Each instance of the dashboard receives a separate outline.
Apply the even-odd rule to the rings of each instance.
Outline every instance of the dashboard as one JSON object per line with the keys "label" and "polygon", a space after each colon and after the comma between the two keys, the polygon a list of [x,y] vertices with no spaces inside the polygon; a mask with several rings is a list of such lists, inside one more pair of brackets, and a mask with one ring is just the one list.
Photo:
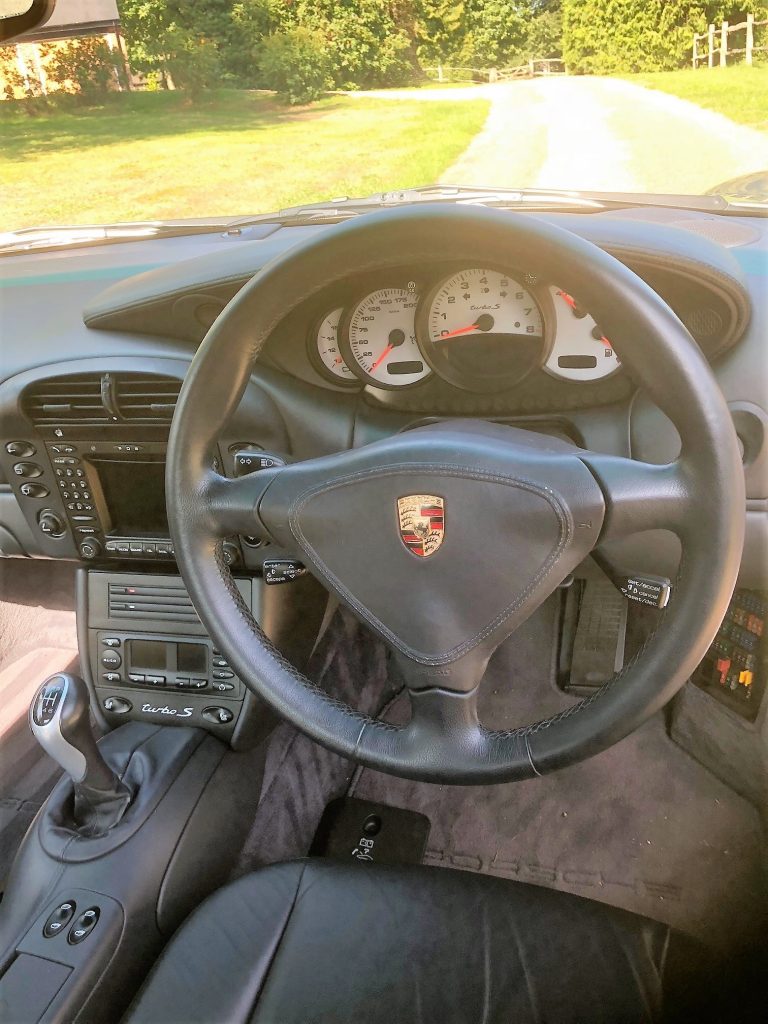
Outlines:
{"label": "dashboard", "polygon": [[[63,558],[94,564],[161,563],[171,572],[174,556],[165,515],[164,459],[175,402],[196,348],[223,307],[262,266],[326,225],[285,226],[275,222],[223,232],[19,255],[0,263],[4,296],[2,371],[0,375],[0,550],[4,555]],[[274,326],[236,413],[219,439],[213,462],[228,476],[250,458],[307,459],[363,444],[438,417],[483,417],[548,432],[597,451],[661,462],[676,458],[680,442],[670,422],[647,399],[590,311],[553,281],[538,279],[527,270],[524,254],[512,253],[504,266],[468,266],[449,259],[425,266],[389,258],[385,272],[364,270],[306,297]],[[721,218],[680,210],[635,209],[599,214],[544,214],[546,219],[577,232],[627,264],[670,304],[712,364],[729,403],[743,447],[748,496],[748,548],[743,569],[759,585],[768,544],[768,416],[764,374],[768,320],[767,288],[768,222],[753,217]],[[620,563],[670,575],[679,552],[672,539],[639,537],[616,554]],[[232,565],[257,573],[282,554],[255,538],[231,537],[227,550]]]}

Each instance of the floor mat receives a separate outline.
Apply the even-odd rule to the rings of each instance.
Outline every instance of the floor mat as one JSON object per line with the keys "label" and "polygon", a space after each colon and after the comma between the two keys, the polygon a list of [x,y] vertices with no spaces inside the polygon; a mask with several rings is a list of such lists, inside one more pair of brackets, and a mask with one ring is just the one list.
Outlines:
{"label": "floor mat", "polygon": [[[257,812],[233,876],[238,877],[261,866],[306,855],[326,804],[332,799],[345,795],[355,769],[354,763],[322,747],[283,721],[271,733],[268,743],[264,776]],[[369,714],[378,714],[402,687],[402,681],[385,646],[346,611],[339,609],[311,661],[307,674],[330,693]]]}
{"label": "floor mat", "polygon": [[421,864],[426,850],[430,827],[429,819],[418,812],[363,800],[347,797],[337,799],[328,804],[323,814],[310,849],[310,856],[326,857],[348,861],[352,859],[366,863],[389,864]]}
{"label": "floor mat", "polygon": [[[662,716],[656,716],[624,741],[600,755],[564,771],[526,782],[486,787],[453,787],[401,780],[367,769],[359,769],[348,792],[356,797],[422,811],[433,826],[424,862],[484,872],[584,895],[664,921],[691,934],[728,945],[748,941],[766,897],[761,826],[758,811],[693,760],[667,737]],[[574,702],[554,685],[558,613],[557,596],[546,603],[494,656],[484,680],[480,705],[481,719],[488,727],[507,728],[537,720]],[[408,711],[404,696],[391,706],[387,718],[397,723]]]}

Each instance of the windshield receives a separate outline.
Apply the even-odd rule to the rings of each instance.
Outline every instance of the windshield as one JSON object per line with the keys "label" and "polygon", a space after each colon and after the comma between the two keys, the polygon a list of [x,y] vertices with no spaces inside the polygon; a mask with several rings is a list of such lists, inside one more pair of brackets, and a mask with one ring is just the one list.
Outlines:
{"label": "windshield", "polygon": [[35,226],[78,226],[195,218],[246,217],[294,206],[442,183],[477,188],[637,193],[649,196],[723,194],[733,203],[765,204],[768,161],[768,6],[756,3],[700,3],[689,0],[522,0],[195,0],[60,0],[48,24],[0,48],[0,174],[4,233]]}

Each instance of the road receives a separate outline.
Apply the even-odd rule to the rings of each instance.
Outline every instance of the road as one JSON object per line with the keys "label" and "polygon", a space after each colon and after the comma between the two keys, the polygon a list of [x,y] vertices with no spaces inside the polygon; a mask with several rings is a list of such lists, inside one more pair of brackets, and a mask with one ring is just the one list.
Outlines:
{"label": "road", "polygon": [[490,111],[482,131],[441,177],[444,183],[496,186],[699,193],[731,177],[768,167],[768,136],[676,97],[611,77],[554,77],[535,80],[433,90],[389,90],[363,94],[433,101],[464,101],[482,97],[490,100]]}

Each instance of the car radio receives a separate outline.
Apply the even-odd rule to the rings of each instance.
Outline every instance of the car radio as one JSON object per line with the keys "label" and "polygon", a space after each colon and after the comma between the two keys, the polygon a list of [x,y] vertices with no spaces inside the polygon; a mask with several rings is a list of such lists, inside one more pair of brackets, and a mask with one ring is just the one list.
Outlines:
{"label": "car radio", "polygon": [[165,462],[166,444],[162,442],[87,442],[48,442],[46,446],[68,521],[82,557],[89,560],[100,558],[149,558],[172,561],[174,554],[169,535],[165,505]]}

